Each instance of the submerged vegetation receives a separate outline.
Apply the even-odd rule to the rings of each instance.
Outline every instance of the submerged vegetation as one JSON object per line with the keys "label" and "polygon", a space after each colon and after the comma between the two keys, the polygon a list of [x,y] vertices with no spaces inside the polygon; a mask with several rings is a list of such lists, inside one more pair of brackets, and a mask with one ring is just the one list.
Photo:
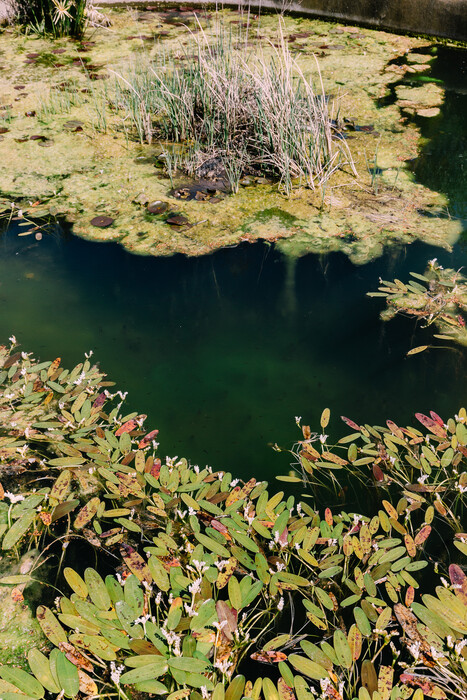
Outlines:
{"label": "submerged vegetation", "polygon": [[[386,427],[361,426],[344,418],[352,432],[333,447],[327,443],[328,409],[323,412],[320,435],[303,426],[303,438],[294,452],[299,476],[282,477],[284,481],[304,482],[305,500],[268,491],[267,482],[235,482],[231,474],[199,468],[178,457],[161,460],[157,455],[157,430],[146,431],[143,414],[124,415],[122,392],[110,393],[110,383],[89,358],[69,372],[59,361],[39,362],[19,349],[13,345],[0,348],[0,452],[1,458],[0,533],[3,558],[8,564],[28,551],[35,561],[32,570],[3,576],[0,582],[17,602],[27,598],[33,583],[48,578],[42,571],[55,566],[57,579],[42,586],[36,616],[44,636],[41,648],[30,648],[25,659],[0,666],[0,693],[5,700],[40,699],[46,695],[128,697],[148,693],[176,699],[285,700],[318,698],[374,700],[467,698],[467,579],[463,571],[467,554],[467,534],[459,531],[467,480],[467,415],[464,408],[446,423],[437,415],[416,415],[424,430],[399,427],[389,420]],[[317,483],[328,475],[336,484],[373,479],[373,496],[364,515],[329,506],[333,497]]]}
{"label": "submerged vegetation", "polygon": [[[210,171],[220,179],[224,178],[236,193],[242,175],[263,175],[276,178],[289,194],[294,183],[314,187],[323,187],[335,171],[346,166],[356,175],[350,151],[333,118],[332,109],[321,82],[319,93],[309,77],[305,76],[291,53],[281,25],[270,56],[260,48],[256,55],[248,50],[249,36],[238,29],[236,36],[217,19],[213,36],[208,38],[201,26],[197,26],[198,34],[192,34],[194,55],[158,57],[153,63],[135,65],[132,71],[121,76],[114,106],[131,118],[141,141],[150,143],[156,138],[179,145],[178,161],[183,169],[194,177],[206,176]],[[166,161],[174,153],[173,149],[165,152]]]}
{"label": "submerged vegetation", "polygon": [[[433,326],[440,332],[432,334],[434,338],[456,342],[464,346],[467,345],[466,315],[467,311],[467,278],[458,270],[444,268],[434,259],[429,262],[425,274],[411,273],[414,279],[405,284],[399,280],[390,281],[380,280],[379,292],[370,292],[368,296],[385,298],[387,302],[387,308],[381,314],[382,320],[391,320],[397,315],[405,315],[414,317],[426,326]],[[412,349],[408,354],[414,354],[425,350],[429,346],[419,346]]]}

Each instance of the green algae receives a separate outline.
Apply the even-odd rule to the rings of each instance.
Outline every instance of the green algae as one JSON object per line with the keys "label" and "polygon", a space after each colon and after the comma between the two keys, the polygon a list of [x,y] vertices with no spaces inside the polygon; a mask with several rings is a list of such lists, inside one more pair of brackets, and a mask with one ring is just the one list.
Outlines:
{"label": "green algae", "polygon": [[[2,664],[10,663],[28,669],[26,656],[29,649],[43,646],[46,641],[32,610],[23,595],[25,584],[16,585],[0,586],[0,645],[1,653],[0,660]],[[38,552],[30,551],[17,562],[13,561],[4,555],[0,562],[0,573],[10,576],[28,574],[31,570],[37,557]]]}
{"label": "green algae", "polygon": [[[241,187],[239,193],[216,202],[180,201],[170,197],[171,181],[155,168],[156,145],[139,145],[121,116],[105,107],[107,91],[112,90],[113,71],[122,72],[125,63],[171,50],[182,61],[189,37],[183,24],[191,23],[192,13],[165,13],[109,10],[112,28],[93,30],[89,44],[65,39],[52,43],[42,38],[18,36],[10,31],[0,36],[3,69],[0,73],[0,84],[5,104],[12,104],[6,125],[9,130],[0,143],[0,156],[9,165],[0,172],[0,208],[8,209],[12,200],[31,216],[45,201],[55,214],[74,222],[74,233],[91,240],[117,240],[131,252],[167,256],[175,252],[198,255],[245,240],[277,240],[285,253],[291,255],[342,250],[357,264],[380,255],[385,245],[422,240],[448,249],[461,233],[460,223],[452,219],[423,216],[422,211],[445,211],[446,198],[415,182],[407,164],[418,154],[419,134],[416,126],[405,121],[400,110],[432,109],[443,101],[443,89],[431,83],[395,88],[400,104],[377,105],[410,66],[393,65],[394,58],[407,54],[413,65],[426,41],[369,30],[362,32],[318,20],[286,18],[287,34],[304,33],[293,40],[291,48],[305,72],[316,71],[317,56],[326,93],[338,96],[340,114],[359,124],[374,124],[374,133],[349,132],[348,142],[360,177],[340,171],[323,192],[297,187],[288,199],[272,184]],[[141,201],[163,200],[189,220],[189,226],[169,227],[161,217],[149,217]],[[268,15],[251,22],[251,47],[275,38],[277,17]],[[114,218],[113,226],[105,229],[94,228],[89,221],[101,213]],[[65,125],[72,118],[84,123],[81,132],[68,132]],[[225,10],[220,13],[224,22],[238,22],[239,14]],[[47,149],[28,137],[38,134],[49,140]],[[25,63],[25,56],[39,53],[33,63]],[[23,92],[14,89],[17,84],[26,85]],[[65,53],[53,54],[55,48],[65,49]],[[24,116],[35,111],[36,117]]]}

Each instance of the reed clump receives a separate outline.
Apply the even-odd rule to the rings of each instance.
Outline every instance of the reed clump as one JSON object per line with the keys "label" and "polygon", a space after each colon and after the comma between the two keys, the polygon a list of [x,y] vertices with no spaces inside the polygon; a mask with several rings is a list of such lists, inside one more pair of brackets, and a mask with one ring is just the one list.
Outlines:
{"label": "reed clump", "polygon": [[277,43],[267,52],[260,49],[256,55],[247,56],[247,36],[236,36],[219,22],[210,36],[199,25],[197,34],[192,34],[194,53],[180,57],[162,54],[155,62],[139,65],[116,77],[115,106],[123,113],[126,124],[130,119],[142,143],[157,140],[182,144],[182,159],[185,172],[198,177],[209,171],[220,173],[235,192],[242,175],[261,175],[275,179],[289,194],[296,182],[314,189],[324,185],[336,170],[347,167],[356,175],[351,154],[337,127],[334,117],[334,106],[325,94],[318,68],[318,91],[310,77],[306,76],[290,52],[280,24]]}

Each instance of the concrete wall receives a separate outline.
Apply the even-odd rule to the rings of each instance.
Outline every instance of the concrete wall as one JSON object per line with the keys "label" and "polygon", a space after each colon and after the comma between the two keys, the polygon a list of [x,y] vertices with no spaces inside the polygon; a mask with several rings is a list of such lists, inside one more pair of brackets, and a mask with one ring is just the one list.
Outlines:
{"label": "concrete wall", "polygon": [[[361,24],[365,26],[390,30],[400,33],[408,32],[418,34],[424,34],[467,42],[467,0],[303,0],[299,2],[292,0],[249,0],[252,8],[262,7],[280,9],[285,8],[290,11],[306,15],[331,19],[342,22]],[[169,0],[150,0],[146,2],[139,0],[94,0],[97,6],[111,5],[116,6],[149,6],[175,4]],[[248,5],[248,0],[224,0],[223,5]],[[198,4],[207,4],[202,0],[180,0],[181,5]],[[215,4],[211,0],[210,5]]]}
{"label": "concrete wall", "polygon": [[[400,32],[420,33],[467,42],[467,0],[303,0],[299,2],[292,0],[251,0],[251,6],[281,9],[286,8],[290,11],[312,16],[332,19],[343,22],[358,24]],[[162,0],[95,0],[95,6],[125,6],[164,5],[168,3]],[[0,23],[11,18],[15,0],[0,0]],[[184,4],[203,4],[203,0],[179,0]],[[225,4],[238,6],[239,0],[225,0]],[[246,5],[248,0],[240,0],[241,4]]]}

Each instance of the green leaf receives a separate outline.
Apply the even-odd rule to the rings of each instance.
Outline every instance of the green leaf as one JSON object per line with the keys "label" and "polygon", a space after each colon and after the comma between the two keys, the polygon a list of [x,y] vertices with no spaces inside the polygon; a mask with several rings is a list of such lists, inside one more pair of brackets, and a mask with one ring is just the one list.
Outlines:
{"label": "green leaf", "polygon": [[228,591],[229,599],[231,604],[236,610],[240,610],[242,607],[242,595],[238,581],[235,576],[231,576],[228,583]]}
{"label": "green leaf", "polygon": [[30,674],[23,670],[12,666],[0,666],[0,677],[4,680],[14,685],[18,690],[27,695],[38,700],[44,697],[44,688],[40,682]]}
{"label": "green leaf", "polygon": [[155,655],[153,663],[144,665],[133,669],[130,671],[123,673],[119,681],[124,684],[128,684],[137,683],[154,679],[163,675],[167,672],[168,668],[167,658],[161,657],[156,657]]}
{"label": "green leaf", "polygon": [[56,670],[59,682],[59,684],[67,697],[73,697],[77,695],[79,691],[79,676],[77,667],[68,660],[62,651],[58,657],[57,655]]}
{"label": "green leaf", "polygon": [[279,694],[276,686],[270,678],[263,678],[263,683],[262,687],[263,693],[265,700],[279,700]]}
{"label": "green leaf", "polygon": [[353,610],[354,617],[358,628],[363,636],[368,637],[372,634],[372,629],[369,621],[363,610],[360,607],[356,606]]}
{"label": "green leaf", "polygon": [[89,595],[94,605],[101,610],[106,611],[111,607],[111,600],[103,579],[93,568],[87,568],[84,573],[85,584],[88,589]]}
{"label": "green leaf", "polygon": [[279,580],[287,584],[293,585],[299,587],[307,587],[311,585],[311,581],[301,576],[296,575],[285,571],[279,571],[276,575]]}
{"label": "green leaf", "polygon": [[68,584],[73,591],[81,598],[85,599],[88,594],[88,590],[87,586],[85,582],[79,574],[69,567],[64,567],[63,573]]}
{"label": "green leaf", "polygon": [[31,648],[28,652],[27,657],[29,666],[32,672],[42,686],[43,686],[50,692],[57,695],[60,691],[60,687],[56,683],[51,672],[49,661],[45,655],[36,648]]}
{"label": "green leaf", "polygon": [[169,658],[168,663],[170,669],[175,669],[189,672],[190,673],[205,673],[208,663],[198,658],[188,657],[182,657],[175,657]]}
{"label": "green leaf", "polygon": [[347,640],[346,636],[342,630],[335,630],[333,637],[333,643],[336,656],[340,665],[347,669],[350,669],[352,665],[352,655],[350,647]]}
{"label": "green leaf", "polygon": [[241,700],[245,686],[245,676],[241,675],[237,675],[230,683],[225,693],[225,700]]}
{"label": "green leaf", "polygon": [[95,655],[99,658],[105,661],[109,661],[116,660],[117,656],[114,650],[107,640],[98,636],[78,633],[69,635],[69,642],[82,648],[87,652],[89,652]]}
{"label": "green leaf", "polygon": [[206,626],[211,625],[214,621],[218,621],[218,619],[214,600],[210,599],[202,603],[198,610],[198,615],[192,618],[190,625],[190,629],[194,631],[198,631]]}
{"label": "green leaf", "polygon": [[19,585],[27,583],[33,580],[30,575],[24,574],[25,575],[17,574],[19,575],[5,576],[0,579],[0,585]]}
{"label": "green leaf", "polygon": [[157,558],[157,557],[153,555],[148,558],[148,566],[151,574],[153,578],[154,582],[159,589],[165,592],[169,591],[170,585],[169,577],[162,564]]}
{"label": "green leaf", "polygon": [[297,671],[315,680],[318,680],[330,677],[327,671],[324,667],[310,659],[292,653],[288,658],[288,660]]}
{"label": "green leaf", "polygon": [[36,616],[40,626],[44,634],[57,648],[61,642],[68,642],[67,635],[52,611],[45,606],[40,605],[36,611]]}
{"label": "green leaf", "polygon": [[229,559],[230,555],[229,551],[222,545],[216,541],[201,533],[194,533],[195,538],[207,549],[224,558]]}
{"label": "green leaf", "polygon": [[[148,694],[163,695],[168,693],[167,687],[160,682],[156,680],[148,680],[135,684],[135,689],[141,693]],[[185,695],[180,697],[187,697]]]}
{"label": "green leaf", "polygon": [[25,535],[33,523],[36,517],[36,511],[27,512],[17,520],[13,524],[6,533],[3,539],[2,546],[2,550],[8,550],[14,547],[19,540]]}

